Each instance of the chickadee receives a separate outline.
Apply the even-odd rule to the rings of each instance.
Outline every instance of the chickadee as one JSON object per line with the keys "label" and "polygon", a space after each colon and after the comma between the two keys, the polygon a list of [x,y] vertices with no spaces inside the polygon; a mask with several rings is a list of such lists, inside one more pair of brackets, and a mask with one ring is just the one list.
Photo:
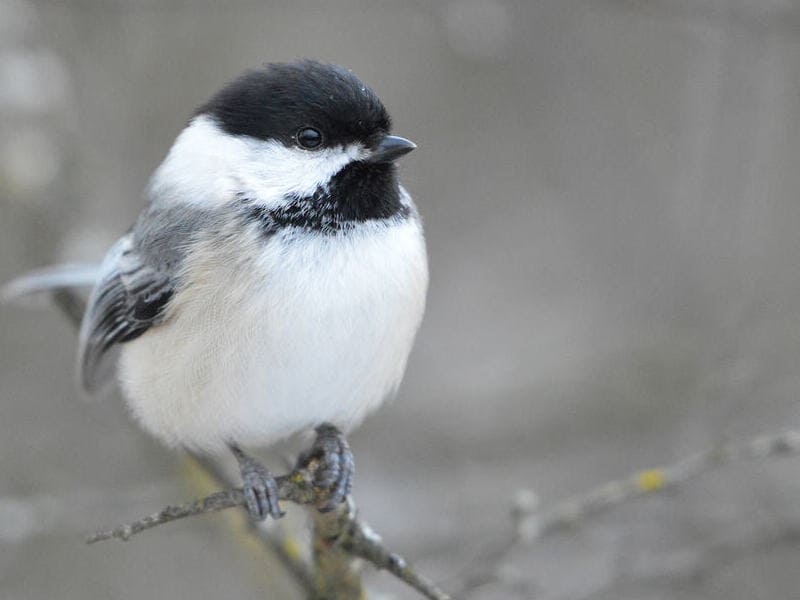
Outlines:
{"label": "chickadee", "polygon": [[411,141],[392,135],[390,117],[376,94],[346,69],[306,60],[249,71],[223,88],[195,113],[151,178],[147,194],[149,203],[131,230],[109,249],[80,328],[79,365],[81,382],[89,393],[101,389],[116,374],[133,417],[148,431],[168,445],[211,454],[230,449],[239,461],[249,513],[256,519],[281,516],[274,476],[241,449],[247,446],[265,446],[298,432],[316,428],[316,442],[300,461],[322,460],[318,484],[331,489],[330,502],[319,508],[327,511],[346,498],[353,480],[353,456],[343,436],[398,388],[423,313],[428,279],[426,252],[421,221],[412,199],[398,181],[395,160],[416,148]]}

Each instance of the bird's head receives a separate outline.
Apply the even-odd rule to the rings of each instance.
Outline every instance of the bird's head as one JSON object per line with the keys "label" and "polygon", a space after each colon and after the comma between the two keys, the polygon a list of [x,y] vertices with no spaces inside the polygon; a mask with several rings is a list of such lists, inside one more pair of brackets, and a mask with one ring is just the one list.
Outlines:
{"label": "bird's head", "polygon": [[269,64],[260,69],[248,71],[224,87],[197,111],[154,176],[150,193],[163,197],[213,206],[243,199],[269,209],[279,209],[292,203],[337,202],[356,219],[384,216],[386,195],[398,196],[394,160],[415,148],[414,143],[391,134],[391,119],[377,95],[349,71],[340,67],[308,60],[298,62]]}

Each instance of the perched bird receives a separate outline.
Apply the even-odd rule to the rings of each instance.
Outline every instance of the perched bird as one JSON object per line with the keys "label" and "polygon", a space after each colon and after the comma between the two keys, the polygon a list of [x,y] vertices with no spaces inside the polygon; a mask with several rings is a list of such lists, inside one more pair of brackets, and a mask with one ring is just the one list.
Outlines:
{"label": "perched bird", "polygon": [[336,66],[305,60],[250,70],[221,89],[195,113],[153,175],[147,192],[148,204],[133,227],[107,253],[81,325],[79,352],[80,380],[87,391],[95,392],[117,377],[132,414],[145,429],[168,445],[211,454],[230,449],[239,461],[249,513],[256,519],[281,516],[274,476],[241,448],[267,445],[295,433],[316,428],[316,441],[299,461],[322,460],[318,484],[331,490],[330,502],[319,509],[330,510],[350,493],[354,461],[344,435],[397,389],[423,313],[428,279],[426,252],[421,221],[412,198],[398,182],[395,160],[416,148],[411,141],[392,135],[390,117],[377,95],[349,71]]}

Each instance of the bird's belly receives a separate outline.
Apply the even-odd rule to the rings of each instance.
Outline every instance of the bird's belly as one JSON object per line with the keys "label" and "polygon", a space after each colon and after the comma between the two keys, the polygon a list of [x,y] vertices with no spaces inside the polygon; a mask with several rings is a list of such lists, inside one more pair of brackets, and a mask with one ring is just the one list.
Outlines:
{"label": "bird's belly", "polygon": [[247,445],[263,445],[326,421],[349,430],[398,386],[423,312],[427,278],[424,246],[419,228],[402,225],[362,239],[323,238],[298,241],[275,239],[257,262],[219,266],[219,261],[195,266],[198,283],[178,294],[166,323],[122,347],[120,375],[131,408],[144,427],[169,444],[215,452],[232,441]]}

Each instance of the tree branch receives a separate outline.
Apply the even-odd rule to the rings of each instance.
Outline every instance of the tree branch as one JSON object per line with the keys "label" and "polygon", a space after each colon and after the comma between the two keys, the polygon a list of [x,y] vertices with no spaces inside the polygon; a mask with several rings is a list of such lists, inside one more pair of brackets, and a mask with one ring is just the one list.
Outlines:
{"label": "tree branch", "polygon": [[622,480],[613,481],[597,487],[585,494],[568,500],[540,513],[533,511],[523,515],[521,526],[529,532],[524,537],[536,539],[574,527],[590,516],[609,510],[625,502],[644,496],[668,490],[689,482],[711,471],[727,465],[749,461],[800,455],[800,430],[789,430],[781,432],[762,435],[740,443],[725,444],[694,455],[668,466],[640,471]]}
{"label": "tree branch", "polygon": [[[366,560],[378,569],[387,571],[431,600],[446,600],[450,597],[430,581],[420,575],[398,554],[387,549],[379,538],[366,523],[357,518],[355,504],[351,497],[348,501],[330,513],[315,513],[316,528],[321,531],[322,548],[315,547],[315,552],[338,551]],[[179,505],[169,506],[158,512],[129,523],[110,529],[98,531],[86,540],[90,544],[109,539],[128,540],[133,536],[158,526],[187,517],[238,507],[247,507],[241,488],[232,488],[213,493],[201,499]],[[303,505],[323,505],[328,498],[328,491],[313,485],[315,469],[321,465],[312,460],[308,469],[296,470],[289,474],[276,478],[280,500]],[[327,588],[323,577],[322,588],[326,598],[331,598],[338,586]],[[322,572],[330,577],[331,570]]]}
{"label": "tree branch", "polygon": [[415,571],[402,556],[387,549],[380,538],[367,523],[357,518],[357,510],[351,497],[333,513],[315,513],[315,518],[317,538],[327,544],[339,546],[346,553],[364,559],[378,569],[387,571],[431,600],[447,600],[451,597],[429,580]]}
{"label": "tree branch", "polygon": [[800,429],[762,435],[740,443],[725,444],[688,457],[671,465],[636,472],[624,479],[612,481],[596,487],[583,494],[575,496],[544,510],[539,510],[535,494],[524,490],[518,493],[511,515],[513,527],[507,539],[476,561],[464,579],[456,595],[462,599],[482,586],[500,580],[500,567],[520,545],[536,542],[553,534],[574,529],[590,518],[633,500],[678,487],[720,467],[747,461],[800,455]]}
{"label": "tree branch", "polygon": [[[160,511],[127,524],[108,530],[99,531],[87,539],[87,544],[114,538],[126,540],[132,536],[157,526],[187,517],[246,505],[242,488],[231,488],[213,493],[205,497],[185,504],[168,506]],[[313,485],[314,469],[320,465],[315,461],[311,461],[309,470],[295,470],[291,474],[277,477],[276,481],[280,500],[292,502],[303,505],[321,505],[328,497],[328,491]]]}
{"label": "tree branch", "polygon": [[195,515],[218,511],[243,505],[243,495],[241,489],[230,489],[216,492],[204,498],[180,505],[170,505],[160,511],[126,524],[107,530],[101,530],[90,536],[85,540],[89,544],[115,538],[126,541],[132,536],[162,524]]}

